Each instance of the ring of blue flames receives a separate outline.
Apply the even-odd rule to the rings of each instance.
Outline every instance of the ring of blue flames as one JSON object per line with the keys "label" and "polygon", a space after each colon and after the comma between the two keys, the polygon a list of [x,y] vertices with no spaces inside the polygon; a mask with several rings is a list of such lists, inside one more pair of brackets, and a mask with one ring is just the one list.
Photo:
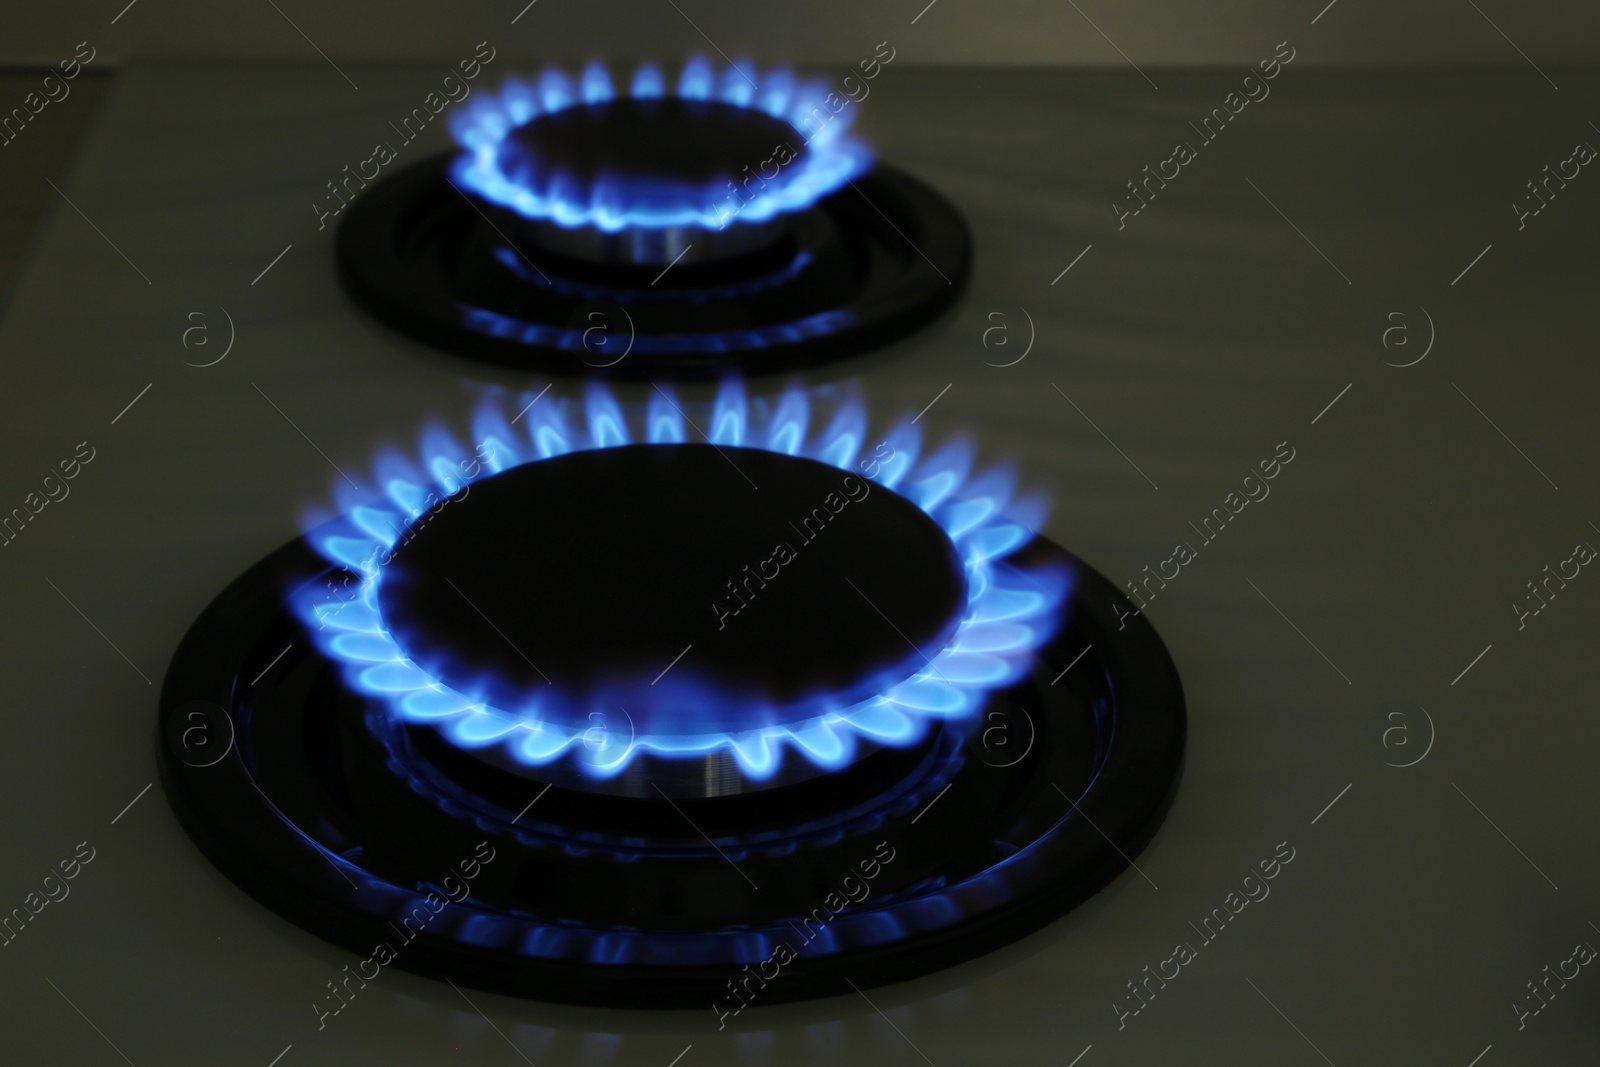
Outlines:
{"label": "ring of blue flames", "polygon": [[947,532],[964,566],[969,595],[953,638],[922,669],[874,697],[828,708],[801,721],[784,720],[782,709],[768,709],[762,720],[781,724],[741,731],[642,736],[619,721],[614,708],[596,708],[589,728],[542,718],[536,701],[520,708],[495,708],[479,693],[448,686],[411,661],[386,627],[378,597],[385,559],[424,513],[478,478],[576,450],[616,447],[638,441],[667,445],[686,442],[696,424],[664,385],[654,390],[637,435],[611,391],[593,384],[582,403],[529,394],[514,398],[516,415],[508,420],[501,396],[490,394],[475,409],[471,448],[437,423],[423,430],[417,459],[391,448],[378,454],[370,487],[336,482],[337,511],[316,510],[306,515],[306,539],[324,558],[346,572],[345,585],[307,583],[293,592],[292,602],[324,654],[342,666],[347,685],[360,694],[382,701],[399,721],[431,725],[458,748],[498,746],[524,766],[541,766],[566,758],[591,777],[610,778],[645,752],[659,758],[703,758],[725,751],[749,779],[765,780],[777,772],[788,749],[824,770],[850,764],[862,741],[890,747],[916,744],[935,721],[971,719],[992,689],[1011,684],[1030,671],[1036,651],[1055,634],[1070,587],[1070,575],[1056,569],[1020,566],[1004,559],[1029,542],[1045,511],[1038,497],[1016,495],[1014,471],[1001,465],[975,471],[973,448],[962,438],[925,452],[915,421],[903,419],[869,450],[865,404],[851,395],[834,404],[826,427],[812,434],[811,398],[797,386],[772,399],[752,398],[733,380],[721,386],[709,415],[708,441],[811,458],[857,474],[912,501]]}
{"label": "ring of blue flames", "polygon": [[[625,92],[619,91],[605,65],[589,63],[576,80],[557,68],[548,68],[534,81],[508,77],[497,96],[484,93],[451,119],[451,131],[464,152],[451,167],[456,183],[525,217],[568,227],[593,226],[610,233],[630,228],[722,227],[728,222],[757,223],[807,208],[871,167],[871,151],[846,133],[855,115],[847,99],[831,92],[826,83],[800,80],[782,67],[749,77],[741,67],[730,66],[718,73],[703,57],[690,58],[670,88],[660,68],[648,63],[634,70]],[[808,120],[824,117],[805,142],[805,155],[782,170],[741,206],[731,191],[707,190],[706,202],[671,206],[630,204],[625,184],[597,182],[593,188],[531,188],[509,178],[497,162],[502,141],[514,129],[539,116],[578,105],[605,102],[621,95],[651,99],[669,95],[757,109],[787,122],[805,139]],[[827,105],[830,98],[844,102],[838,111]]]}

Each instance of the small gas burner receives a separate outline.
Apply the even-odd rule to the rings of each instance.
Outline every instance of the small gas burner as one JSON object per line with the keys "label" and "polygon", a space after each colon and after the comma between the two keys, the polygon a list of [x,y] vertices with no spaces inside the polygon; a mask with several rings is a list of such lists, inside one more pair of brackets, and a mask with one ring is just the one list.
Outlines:
{"label": "small gas burner", "polygon": [[519,431],[494,397],[479,408],[470,447],[439,427],[425,433],[420,458],[380,455],[370,489],[340,488],[337,506],[222,592],[185,637],[164,680],[162,783],[190,835],[227,876],[289,920],[377,962],[509,993],[597,1005],[712,1008],[723,1020],[746,1005],[834,994],[940,969],[1013,940],[1057,917],[1117,876],[1154,833],[1174,793],[1186,730],[1181,685],[1160,640],[1142,617],[1115,618],[1115,587],[1063,549],[1031,535],[1043,512],[1003,467],[975,470],[971,448],[959,441],[925,452],[914,424],[903,420],[872,445],[862,404],[838,399],[818,433],[805,392],[752,400],[730,382],[710,410],[691,419],[664,388],[632,419],[597,385],[583,403],[517,398]]}
{"label": "small gas burner", "polygon": [[693,59],[670,89],[659,68],[644,65],[619,92],[606,68],[594,63],[575,81],[552,69],[533,82],[509,80],[495,98],[482,93],[464,104],[452,127],[462,151],[425,160],[356,197],[338,232],[340,275],[357,302],[400,331],[453,351],[523,368],[589,375],[663,378],[761,372],[842,358],[902,337],[936,316],[959,296],[970,270],[971,238],[958,212],[930,188],[880,162],[847,132],[855,111],[847,97],[778,69],[752,78]]}

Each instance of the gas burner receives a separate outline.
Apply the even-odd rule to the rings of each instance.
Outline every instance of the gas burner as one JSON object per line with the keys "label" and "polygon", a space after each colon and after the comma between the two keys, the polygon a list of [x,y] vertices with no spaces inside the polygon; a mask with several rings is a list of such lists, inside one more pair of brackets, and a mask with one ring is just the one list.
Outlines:
{"label": "gas burner", "polygon": [[337,511],[245,573],[207,608],[173,657],[161,699],[164,787],[190,835],[228,877],[293,922],[385,964],[547,1000],[656,1007],[710,1006],[724,1019],[748,1004],[826,995],[921,974],[991,950],[1052,920],[1114,878],[1154,833],[1174,791],[1184,740],[1183,696],[1172,661],[1143,617],[1116,619],[1111,583],[1016,520],[1042,518],[1002,468],[971,473],[971,449],[958,443],[923,453],[914,424],[903,421],[868,449],[862,405],[845,398],[813,434],[807,395],[792,389],[769,403],[726,384],[705,419],[707,441],[686,441],[689,418],[665,389],[642,411],[640,441],[614,397],[595,387],[582,405],[549,398],[519,412],[520,434],[492,400],[478,410],[471,449],[438,427],[425,432],[421,460],[381,455],[372,490],[341,490]]}
{"label": "gas burner", "polygon": [[619,93],[605,68],[593,63],[576,82],[552,69],[532,84],[510,79],[497,97],[475,97],[452,125],[463,152],[428,159],[377,185],[352,203],[338,236],[338,262],[346,287],[370,312],[407,334],[446,348],[510,365],[579,374],[654,378],[766,371],[841,358],[906,335],[947,307],[965,285],[971,258],[970,235],[956,210],[926,186],[881,163],[847,132],[854,113],[847,99],[780,69],[753,78],[693,60],[670,90],[657,68],[642,66]]}
{"label": "gas burner", "polygon": [[[710,408],[708,444],[685,444],[689,420],[669,389],[656,386],[642,422],[646,448],[630,447],[631,430],[611,393],[593,386],[583,407],[521,397],[527,423],[519,434],[496,402],[480,406],[470,449],[441,428],[425,433],[419,459],[385,454],[366,493],[339,482],[339,511],[314,517],[307,536],[326,562],[346,568],[355,583],[305,589],[296,601],[300,614],[357,691],[384,700],[397,718],[432,724],[463,747],[495,746],[521,764],[575,763],[592,778],[613,778],[638,756],[715,761],[704,777],[745,787],[779,773],[785,752],[829,770],[852,760],[858,742],[906,745],[918,739],[932,720],[971,714],[991,689],[1014,680],[1051,631],[1068,582],[1060,573],[1017,573],[1000,560],[1027,541],[1034,504],[1010,501],[1013,480],[1004,468],[971,474],[971,448],[958,441],[916,463],[921,443],[914,424],[901,422],[861,459],[867,416],[857,399],[838,404],[826,428],[808,440],[809,400],[799,388],[755,404],[730,380]],[[899,642],[884,647],[834,619],[842,592],[871,605],[884,595],[899,604]],[[825,590],[785,574],[803,555],[806,569],[838,565],[845,582]],[[516,558],[540,569],[525,582],[508,583],[501,568]],[[540,565],[570,559],[593,560],[593,572]],[[533,649],[549,649],[562,663],[546,672]],[[466,633],[483,651],[465,650],[449,635]],[[501,474],[493,488],[473,484],[484,472]],[[543,510],[545,500],[568,501],[558,516]],[[628,492],[596,492],[596,486],[629,486]],[[603,634],[604,659],[590,650]]]}

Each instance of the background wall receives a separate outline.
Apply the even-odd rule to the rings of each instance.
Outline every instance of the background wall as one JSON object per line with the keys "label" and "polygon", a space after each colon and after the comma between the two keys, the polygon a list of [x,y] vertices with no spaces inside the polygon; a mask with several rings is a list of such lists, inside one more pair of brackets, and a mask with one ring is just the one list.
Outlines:
{"label": "background wall", "polygon": [[711,51],[707,37],[732,58],[744,53],[762,60],[855,63],[884,38],[915,63],[1212,65],[1254,62],[1284,38],[1316,44],[1301,51],[1307,64],[1522,63],[1518,49],[1540,64],[1600,60],[1600,5],[1591,0],[1555,0],[1529,5],[1509,0],[1333,0],[1237,0],[1207,3],[1161,0],[936,0],[926,11],[927,0],[534,0],[400,0],[328,3],[300,0],[133,0],[54,0],[9,6],[0,16],[0,63],[56,62],[86,38],[106,61],[199,56],[315,60],[318,49],[333,59],[456,59],[484,38],[513,59],[678,57],[692,50]]}

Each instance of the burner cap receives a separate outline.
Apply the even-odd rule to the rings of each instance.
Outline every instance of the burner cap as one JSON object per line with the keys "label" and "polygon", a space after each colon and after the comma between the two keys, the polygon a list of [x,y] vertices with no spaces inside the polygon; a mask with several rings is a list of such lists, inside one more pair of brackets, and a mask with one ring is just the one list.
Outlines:
{"label": "burner cap", "polygon": [[[786,230],[781,220],[724,223],[722,227],[623,225],[622,219],[652,213],[670,216],[688,205],[708,207],[736,203],[767,187],[769,179],[781,180],[778,168],[796,163],[804,155],[806,142],[789,123],[764,112],[713,100],[623,97],[543,114],[510,132],[496,150],[499,172],[519,187],[559,191],[563,199],[602,210],[600,225],[571,225],[561,221],[512,216],[507,223],[541,248],[592,262],[650,264],[707,262],[753,251],[775,242]],[[602,221],[609,212],[616,225]]]}
{"label": "burner cap", "polygon": [[695,444],[625,446],[571,453],[481,479],[419,521],[388,563],[378,597],[392,633],[409,658],[451,687],[508,710],[536,704],[541,718],[583,724],[589,713],[624,709],[640,731],[678,736],[795,723],[873,695],[923,669],[954,634],[967,593],[963,567],[946,533],[913,503],[887,489],[818,461],[759,449]]}
{"label": "burner cap", "polygon": [[623,97],[544,114],[510,132],[498,149],[500,168],[507,177],[531,188],[547,188],[562,182],[593,195],[624,195],[630,207],[674,209],[686,201],[706,205],[726,199],[729,185],[749,176],[781,146],[797,161],[805,152],[805,141],[789,123],[758,110],[710,100]]}

